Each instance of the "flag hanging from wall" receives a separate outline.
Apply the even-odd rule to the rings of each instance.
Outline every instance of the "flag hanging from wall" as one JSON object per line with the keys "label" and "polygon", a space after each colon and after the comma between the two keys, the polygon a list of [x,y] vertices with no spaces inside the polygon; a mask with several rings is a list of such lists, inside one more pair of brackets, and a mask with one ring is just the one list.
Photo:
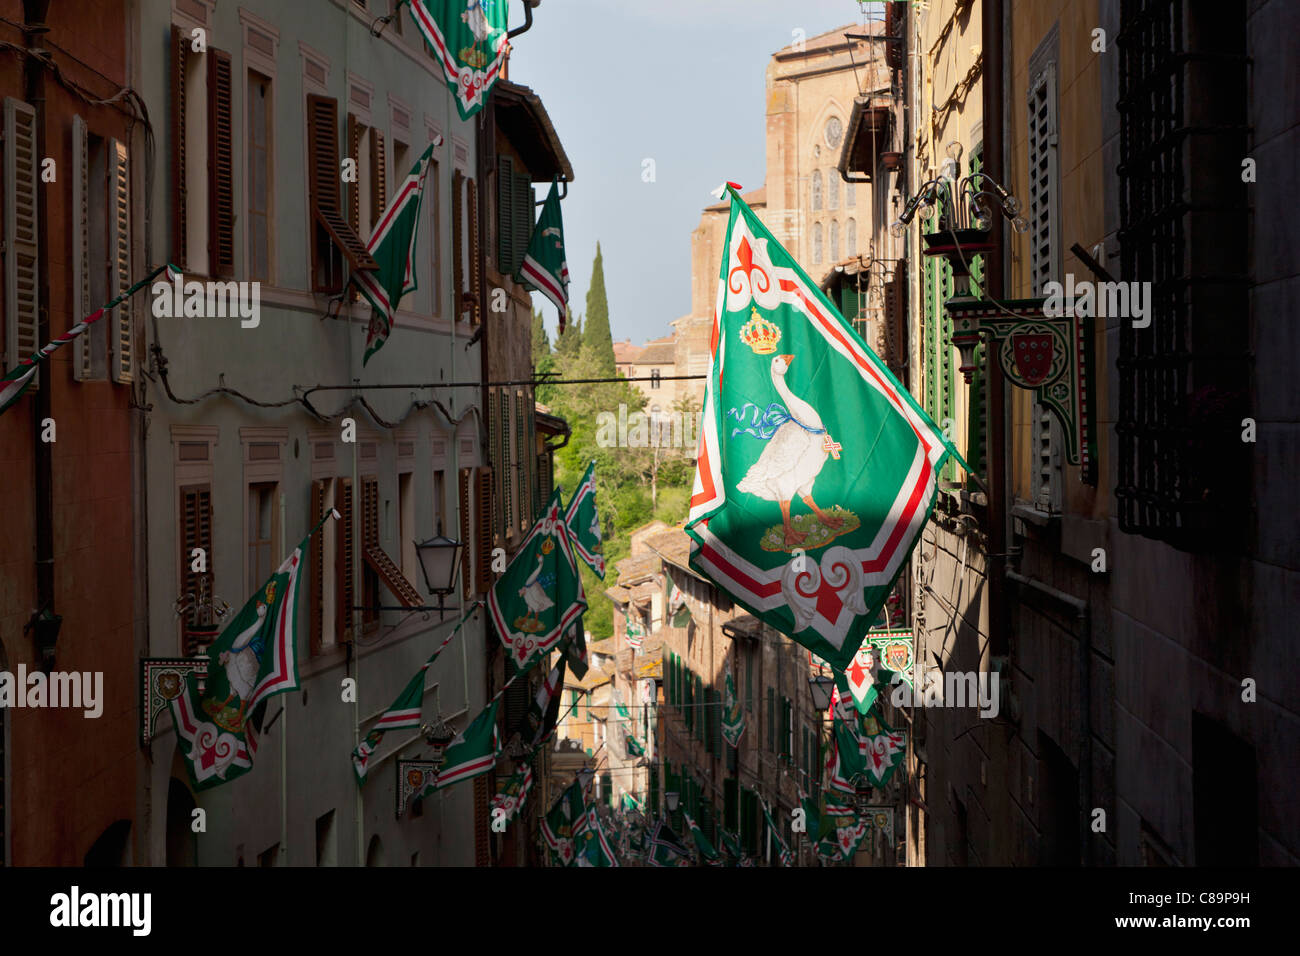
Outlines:
{"label": "flag hanging from wall", "polygon": [[793,856],[789,848],[783,839],[770,814],[769,808],[764,801],[761,808],[767,825],[769,836],[781,866],[787,868],[793,865]]}
{"label": "flag hanging from wall", "polygon": [[586,822],[581,835],[583,846],[581,857],[584,865],[598,867],[616,867],[620,865],[613,849],[604,832],[596,806],[593,804],[586,809]]}
{"label": "flag hanging from wall", "polygon": [[433,792],[486,773],[492,770],[501,751],[500,741],[496,725],[496,715],[500,700],[498,696],[445,748],[443,764],[436,773],[430,772],[425,784],[420,790],[419,796],[423,797]]}
{"label": "flag hanging from wall", "polygon": [[542,838],[558,863],[563,866],[574,865],[578,851],[577,839],[582,836],[587,825],[586,809],[580,782],[576,780],[562,794],[543,819],[541,826]]}
{"label": "flag hanging from wall", "polygon": [[507,822],[520,813],[533,784],[533,772],[530,764],[522,762],[508,779],[502,784],[493,798],[491,805],[493,810],[501,810],[505,813],[503,819]]}
{"label": "flag hanging from wall", "polygon": [[378,271],[356,271],[352,277],[362,296],[372,305],[372,316],[368,327],[363,366],[385,343],[390,334],[397,309],[403,296],[417,288],[415,269],[417,237],[423,190],[433,150],[442,140],[439,136],[417,160],[375,226],[366,249],[378,265]]}
{"label": "flag hanging from wall", "polygon": [[696,848],[706,860],[715,861],[719,859],[721,855],[689,813],[682,811]]}
{"label": "flag hanging from wall", "polygon": [[567,662],[565,657],[561,654],[559,661],[548,673],[523,719],[522,725],[519,729],[522,741],[529,750],[537,747],[540,743],[555,727],[558,717]]}
{"label": "flag hanging from wall", "polygon": [[[550,190],[533,229],[529,244],[519,270],[519,275],[549,299],[557,307],[559,333],[564,333],[567,319],[569,291],[569,276],[565,251],[561,207],[557,182],[553,181]],[[603,567],[598,573],[603,577]]]}
{"label": "flag hanging from wall", "polygon": [[580,614],[571,626],[562,645],[562,652],[574,677],[581,680],[587,672],[589,664],[589,655],[586,644],[583,618]]}
{"label": "flag hanging from wall", "polygon": [[299,575],[310,538],[336,511],[322,519],[246,604],[208,649],[209,665],[204,690],[200,693],[195,675],[189,675],[181,693],[172,700],[172,713],[180,747],[196,790],[216,786],[236,778],[251,770],[266,701],[271,697],[298,689],[297,638]]}
{"label": "flag hanging from wall", "polygon": [[453,94],[461,119],[467,119],[479,111],[485,103],[495,82],[500,78],[508,51],[507,0],[410,0],[410,12],[417,29],[431,49]]}
{"label": "flag hanging from wall", "polygon": [[587,605],[558,489],[542,514],[520,546],[512,562],[500,576],[488,596],[489,616],[516,671],[525,671],[554,648],[562,636],[584,611]]}
{"label": "flag hanging from wall", "polygon": [[564,513],[575,554],[603,580],[605,575],[605,562],[602,550],[602,536],[596,500],[595,464],[594,459],[588,466]]}
{"label": "flag hanging from wall", "polygon": [[722,257],[697,467],[686,531],[693,540],[690,567],[706,576],[750,612],[840,669],[848,667],[925,525],[936,497],[938,469],[955,449],[729,184],[730,218]]}
{"label": "flag hanging from wall", "polygon": [[729,668],[725,675],[724,694],[724,707],[722,715],[722,732],[729,745],[733,748],[738,748],[745,729],[745,724],[743,708],[738,699],[732,674]]}

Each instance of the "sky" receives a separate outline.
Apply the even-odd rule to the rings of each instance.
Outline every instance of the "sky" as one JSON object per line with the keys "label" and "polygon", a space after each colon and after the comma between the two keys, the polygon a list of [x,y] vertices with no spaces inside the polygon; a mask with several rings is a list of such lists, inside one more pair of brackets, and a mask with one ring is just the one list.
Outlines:
{"label": "sky", "polygon": [[[533,89],[542,99],[574,169],[574,180],[562,205],[572,311],[586,313],[586,298],[597,241],[601,243],[613,339],[638,343],[671,333],[669,322],[690,312],[690,238],[704,207],[716,201],[709,193],[729,179],[747,191],[763,185],[765,170],[765,71],[771,55],[792,42],[796,28],[809,38],[839,26],[863,22],[859,4],[853,0],[544,0],[534,13],[534,27],[514,40],[509,79]],[[535,293],[553,342],[557,310]],[[522,24],[522,2],[510,3],[511,28]],[[642,181],[643,160],[654,160],[654,182]]]}

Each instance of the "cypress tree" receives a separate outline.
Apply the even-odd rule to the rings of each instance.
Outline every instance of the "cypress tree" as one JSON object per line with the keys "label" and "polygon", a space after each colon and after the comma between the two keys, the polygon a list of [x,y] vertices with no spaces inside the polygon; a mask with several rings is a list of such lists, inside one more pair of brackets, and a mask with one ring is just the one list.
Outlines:
{"label": "cypress tree", "polygon": [[531,339],[533,364],[536,369],[541,365],[544,359],[550,356],[551,350],[549,339],[544,324],[541,311],[533,311]]}
{"label": "cypress tree", "polygon": [[593,377],[611,377],[615,375],[616,367],[609,321],[608,304],[604,279],[602,250],[598,241],[586,303],[586,324],[583,334],[583,352],[584,363],[593,373]]}

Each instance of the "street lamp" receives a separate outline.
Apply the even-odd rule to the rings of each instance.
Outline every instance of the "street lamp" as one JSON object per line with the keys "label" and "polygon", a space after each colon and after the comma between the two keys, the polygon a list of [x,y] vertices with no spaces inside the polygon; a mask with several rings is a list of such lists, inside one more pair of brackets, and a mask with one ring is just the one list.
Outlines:
{"label": "street lamp", "polygon": [[679,806],[680,798],[679,792],[675,791],[666,791],[664,795],[665,797],[665,803],[669,813],[671,814],[676,812]]}
{"label": "street lamp", "polygon": [[814,707],[819,713],[824,713],[829,707],[835,682],[833,677],[825,675],[816,675],[809,678],[809,685]]}
{"label": "street lamp", "polygon": [[438,534],[424,542],[414,544],[429,593],[437,595],[439,600],[438,609],[440,616],[444,611],[444,598],[455,590],[455,577],[461,543],[441,535],[441,525],[439,524]]}

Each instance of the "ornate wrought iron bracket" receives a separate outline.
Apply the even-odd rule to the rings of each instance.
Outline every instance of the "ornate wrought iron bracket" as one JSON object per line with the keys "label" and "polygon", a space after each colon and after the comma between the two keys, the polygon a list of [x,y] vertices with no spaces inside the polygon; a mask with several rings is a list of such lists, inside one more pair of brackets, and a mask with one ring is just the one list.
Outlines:
{"label": "ornate wrought iron bracket", "polygon": [[193,673],[197,678],[200,694],[204,690],[210,661],[207,656],[194,658],[147,658],[141,660],[141,740],[146,747],[153,738],[157,721],[163,710],[186,689],[188,676]]}
{"label": "ornate wrought iron bracket", "polygon": [[444,760],[410,759],[397,761],[396,816],[400,819],[410,798],[437,784],[437,777]]}
{"label": "ornate wrought iron bracket", "polygon": [[970,384],[975,367],[975,347],[985,338],[1007,380],[1021,388],[1034,390],[1037,403],[1051,410],[1066,436],[1067,462],[1082,469],[1084,481],[1094,483],[1096,474],[1096,428],[1095,424],[1093,318],[1069,312],[1055,317],[1044,313],[1045,298],[998,300],[974,297],[970,290],[969,257],[995,248],[984,231],[968,229],[926,234],[926,256],[945,256],[952,268],[955,294],[944,303],[953,324],[952,344],[959,349],[964,380]]}

